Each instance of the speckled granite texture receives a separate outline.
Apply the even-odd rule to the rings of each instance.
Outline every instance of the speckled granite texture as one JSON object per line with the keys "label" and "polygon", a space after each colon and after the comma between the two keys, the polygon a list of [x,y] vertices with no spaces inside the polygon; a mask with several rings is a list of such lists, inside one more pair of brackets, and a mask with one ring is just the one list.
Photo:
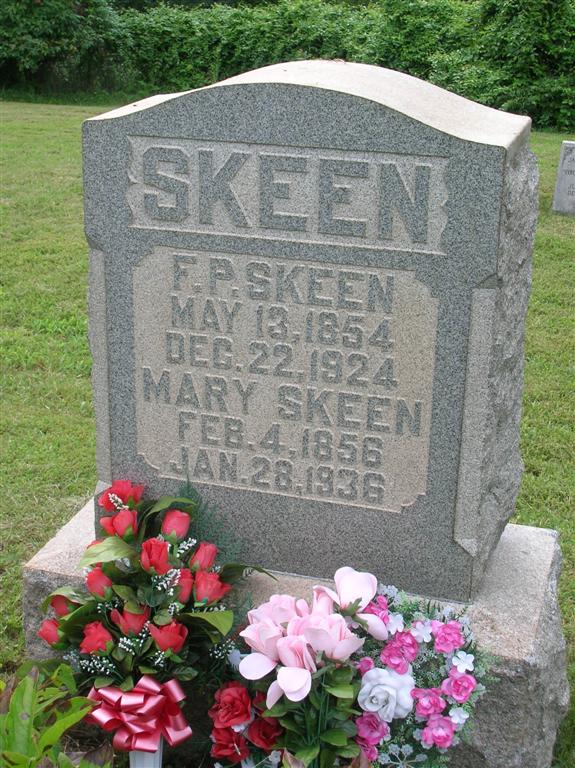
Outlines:
{"label": "speckled granite texture", "polygon": [[[536,169],[527,146],[530,118],[497,112],[400,73],[346,62],[294,62],[258,70],[198,91],[151,98],[84,123],[85,227],[91,249],[90,316],[99,480],[126,477],[145,483],[150,497],[176,492],[188,478],[219,509],[242,543],[242,558],[283,571],[326,577],[348,562],[413,592],[449,599],[470,600],[479,587],[490,554],[512,512],[521,472],[517,433],[521,409],[523,337],[536,206]],[[356,321],[364,326],[362,341],[348,331]],[[337,333],[317,330],[335,317]]]}

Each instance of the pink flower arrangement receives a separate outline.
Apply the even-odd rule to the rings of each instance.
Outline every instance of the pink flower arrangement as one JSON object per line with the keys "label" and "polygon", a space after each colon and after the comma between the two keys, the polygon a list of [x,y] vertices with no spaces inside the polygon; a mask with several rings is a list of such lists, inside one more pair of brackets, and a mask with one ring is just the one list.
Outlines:
{"label": "pink flower arrangement", "polygon": [[[304,768],[303,754],[312,768],[338,758],[344,767],[349,759],[358,758],[360,767],[370,763],[395,764],[393,758],[403,746],[409,745],[413,758],[435,758],[458,743],[474,705],[484,689],[468,671],[477,671],[475,651],[467,621],[459,621],[450,611],[412,601],[392,588],[378,588],[375,576],[346,567],[335,572],[334,587],[315,586],[311,603],[285,594],[274,596],[248,613],[248,626],[239,634],[251,651],[242,657],[238,667],[249,692],[268,709],[257,728],[275,730],[265,720],[276,717],[285,730],[273,745],[277,760],[292,768]],[[245,740],[232,754],[231,739],[214,733],[213,756],[224,756],[228,763],[249,762],[260,764],[272,756],[259,739],[250,739],[250,723],[245,712]],[[250,681],[258,681],[251,690]],[[480,675],[485,673],[481,662]]]}

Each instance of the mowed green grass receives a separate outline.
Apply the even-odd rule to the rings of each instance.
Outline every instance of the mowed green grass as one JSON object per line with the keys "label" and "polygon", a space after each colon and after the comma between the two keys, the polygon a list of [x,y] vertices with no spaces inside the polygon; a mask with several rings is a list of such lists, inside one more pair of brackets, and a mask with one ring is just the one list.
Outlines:
{"label": "mowed green grass", "polygon": [[[6,673],[23,658],[21,623],[21,565],[63,525],[95,486],[94,432],[86,312],[87,250],[83,234],[80,133],[81,122],[105,108],[17,103],[2,103],[2,117],[2,371],[3,384],[2,503],[0,539],[0,663]],[[575,685],[575,310],[575,219],[550,213],[560,142],[569,136],[535,132],[532,144],[540,166],[540,214],[534,261],[533,288],[527,324],[526,376],[521,448],[526,466],[515,521],[560,530],[564,559],[560,596],[570,654],[570,676]],[[570,767],[575,738],[574,707],[557,746],[557,768]]]}

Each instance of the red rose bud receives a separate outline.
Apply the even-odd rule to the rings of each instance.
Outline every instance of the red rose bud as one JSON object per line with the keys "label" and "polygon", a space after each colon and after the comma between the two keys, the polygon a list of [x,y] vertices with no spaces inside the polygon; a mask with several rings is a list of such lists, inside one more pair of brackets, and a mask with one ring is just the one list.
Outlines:
{"label": "red rose bud", "polygon": [[166,514],[163,521],[161,530],[164,535],[174,534],[179,540],[185,537],[189,529],[191,520],[188,514],[177,509],[169,509]]}
{"label": "red rose bud", "polygon": [[185,604],[189,601],[192,590],[194,580],[191,571],[186,568],[181,568],[180,572],[178,584],[179,591],[178,596],[178,601],[183,604]]}
{"label": "red rose bud", "polygon": [[209,573],[202,571],[198,571],[195,576],[195,594],[197,603],[205,601],[210,604],[219,600],[232,589],[231,584],[222,583],[217,573]]}
{"label": "red rose bud", "polygon": [[86,625],[83,630],[84,634],[84,638],[80,645],[80,652],[92,654],[98,651],[108,651],[110,643],[113,643],[113,637],[100,621],[96,621]]}
{"label": "red rose bud", "polygon": [[104,517],[100,518],[100,524],[105,531],[110,535],[116,535],[123,538],[128,538],[136,535],[137,531],[137,510],[125,509],[110,517]]}
{"label": "red rose bud", "polygon": [[248,692],[244,685],[236,681],[232,681],[223,685],[215,694],[215,703],[211,708],[208,713],[210,717],[214,722],[214,728],[223,728],[241,725],[247,723],[251,718],[251,700]]}
{"label": "red rose bud", "polygon": [[126,480],[117,480],[107,489],[101,494],[98,500],[98,504],[103,507],[106,511],[111,512],[116,511],[116,506],[110,497],[113,496],[117,497],[122,503],[127,505],[130,502],[137,504],[140,500],[143,494],[144,486],[140,485],[133,486],[131,482]]}
{"label": "red rose bud", "polygon": [[156,538],[151,538],[142,543],[141,563],[144,570],[149,571],[154,570],[155,574],[162,575],[168,572],[171,567],[168,561],[168,546],[166,542]]}
{"label": "red rose bud", "polygon": [[58,634],[59,622],[55,619],[45,619],[42,623],[37,633],[38,636],[51,646],[59,642],[59,632]]}
{"label": "red rose bud", "polygon": [[131,633],[135,635],[139,634],[149,619],[150,615],[150,610],[147,606],[143,612],[138,614],[130,612],[125,609],[123,610],[122,614],[115,608],[110,614],[111,619],[121,630],[124,635],[128,635]]}
{"label": "red rose bud", "polygon": [[231,764],[236,764],[249,757],[249,748],[245,739],[240,733],[234,732],[232,728],[213,728],[211,735],[213,743],[210,753],[213,758],[226,758]]}
{"label": "red rose bud", "polygon": [[86,578],[86,585],[89,591],[94,595],[102,598],[106,598],[110,596],[110,592],[113,582],[102,570],[101,566],[97,565],[89,572]]}
{"label": "red rose bud", "polygon": [[187,628],[178,622],[172,621],[170,624],[160,627],[150,624],[148,628],[150,633],[159,649],[162,651],[172,650],[176,655],[182,648],[188,633]]}
{"label": "red rose bud", "polygon": [[194,570],[202,570],[207,571],[214,565],[218,551],[218,549],[213,543],[201,542],[198,548],[191,558],[189,565]]}
{"label": "red rose bud", "polygon": [[272,751],[275,744],[283,733],[283,729],[275,718],[257,717],[250,725],[247,731],[247,738],[256,746],[266,751]]}
{"label": "red rose bud", "polygon": [[71,612],[79,604],[70,600],[63,595],[56,595],[51,598],[50,602],[50,606],[58,616],[64,616]]}

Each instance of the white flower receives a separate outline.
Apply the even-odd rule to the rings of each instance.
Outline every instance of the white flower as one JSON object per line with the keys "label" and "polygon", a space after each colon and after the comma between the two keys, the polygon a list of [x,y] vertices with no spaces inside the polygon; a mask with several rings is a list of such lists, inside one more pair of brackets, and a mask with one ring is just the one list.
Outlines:
{"label": "white flower", "polygon": [[278,765],[281,761],[282,757],[282,753],[278,750],[273,750],[270,754],[268,758],[269,762],[273,765]]}
{"label": "white flower", "polygon": [[389,619],[386,626],[389,634],[393,635],[397,632],[403,631],[404,627],[404,620],[402,614],[398,613],[389,613]]}
{"label": "white flower", "polygon": [[229,652],[227,657],[229,665],[233,668],[237,670],[241,661],[243,657],[239,649],[235,648]]}
{"label": "white flower", "polygon": [[420,643],[426,643],[430,642],[432,638],[431,627],[431,622],[428,620],[424,621],[416,621],[410,630],[410,632],[416,640]]}
{"label": "white flower", "polygon": [[241,768],[255,768],[255,764],[253,759],[249,757],[241,761]]}
{"label": "white flower", "polygon": [[390,669],[374,668],[363,675],[362,686],[358,696],[358,703],[363,710],[369,712],[377,712],[380,718],[389,723],[395,718],[405,718],[412,709],[413,703],[411,692],[415,686],[414,678],[408,673],[401,675]]}
{"label": "white flower", "polygon": [[449,711],[449,716],[453,723],[457,726],[463,726],[469,717],[469,714],[461,707],[452,707]]}
{"label": "white flower", "polygon": [[463,651],[458,651],[452,659],[452,665],[456,667],[459,673],[464,673],[467,671],[473,671],[474,667],[474,654],[468,654]]}

